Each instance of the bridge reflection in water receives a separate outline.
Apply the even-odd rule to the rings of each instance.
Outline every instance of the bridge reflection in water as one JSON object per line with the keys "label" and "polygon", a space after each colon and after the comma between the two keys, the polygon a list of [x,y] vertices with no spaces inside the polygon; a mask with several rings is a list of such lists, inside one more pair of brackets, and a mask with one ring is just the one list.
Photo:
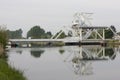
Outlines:
{"label": "bridge reflection in water", "polygon": [[[64,49],[66,51],[70,53],[66,55],[67,54],[62,53],[63,58],[64,56],[64,61],[75,74],[76,75],[81,76],[85,76],[94,74],[93,70],[92,63],[96,61],[103,61],[114,60],[117,54],[118,49],[116,48],[103,47],[99,46],[80,46],[82,47],[77,47],[75,48],[71,47]],[[71,69],[70,67],[71,65]]]}
{"label": "bridge reflection in water", "polygon": [[50,80],[48,79],[55,80],[95,80],[113,80],[120,77],[119,75],[120,73],[119,69],[120,67],[119,60],[120,62],[120,48],[115,48],[96,46],[65,46],[61,47],[55,47],[37,48],[10,48],[10,50],[8,52],[8,63],[11,63],[9,64],[17,69],[18,67],[22,72],[23,70],[25,75],[28,79],[29,80]]}

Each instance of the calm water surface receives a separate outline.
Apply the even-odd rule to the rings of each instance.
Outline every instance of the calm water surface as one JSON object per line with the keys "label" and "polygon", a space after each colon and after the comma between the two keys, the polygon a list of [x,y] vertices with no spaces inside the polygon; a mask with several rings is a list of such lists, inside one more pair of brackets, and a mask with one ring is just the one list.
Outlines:
{"label": "calm water surface", "polygon": [[76,46],[65,46],[63,47],[42,48],[13,48],[8,51],[8,63],[13,67],[20,70],[21,72],[22,70],[25,76],[26,76],[28,80],[119,80],[120,78],[120,52],[119,48],[114,48],[106,47],[108,48],[97,46],[84,46],[80,47]]}

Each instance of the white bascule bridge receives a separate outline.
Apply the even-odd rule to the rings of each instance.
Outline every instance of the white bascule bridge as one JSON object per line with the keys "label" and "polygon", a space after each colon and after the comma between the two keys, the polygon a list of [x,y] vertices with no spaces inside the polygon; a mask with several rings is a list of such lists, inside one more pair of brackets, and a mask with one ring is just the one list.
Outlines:
{"label": "white bascule bridge", "polygon": [[[93,26],[90,20],[93,18],[91,18],[92,14],[93,13],[87,13],[81,12],[83,13],[76,13],[74,16],[74,20],[73,18],[72,25],[70,26],[65,26],[61,29],[59,34],[55,35],[57,34],[53,35],[50,39],[10,39],[8,40],[12,43],[25,43],[40,42],[62,42],[66,44],[66,45],[71,44],[99,44],[103,43],[107,40],[109,39],[105,39],[105,31],[106,29],[110,29],[114,34],[115,35],[117,35],[116,32],[113,31],[110,27],[102,26]],[[63,39],[58,39],[58,38],[63,32],[67,32],[69,37],[67,37]],[[95,37],[90,37],[93,36]]]}

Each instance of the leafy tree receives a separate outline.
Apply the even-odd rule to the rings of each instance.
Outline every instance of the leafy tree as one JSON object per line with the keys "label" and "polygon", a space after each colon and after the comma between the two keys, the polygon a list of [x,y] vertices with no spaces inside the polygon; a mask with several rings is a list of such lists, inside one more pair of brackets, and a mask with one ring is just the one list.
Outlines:
{"label": "leafy tree", "polygon": [[[57,32],[53,39],[57,37],[58,34],[61,33],[59,36],[58,39],[62,39],[62,38],[65,38],[67,35],[65,34],[65,32],[62,32],[62,30],[60,30],[59,32]],[[61,32],[62,32],[62,33]]]}
{"label": "leafy tree", "polygon": [[108,39],[112,39],[112,38],[114,35],[114,33],[109,29],[107,30],[105,30],[105,38]]}
{"label": "leafy tree", "polygon": [[46,34],[46,38],[51,38],[52,34],[51,32],[47,32]]}
{"label": "leafy tree", "polygon": [[41,26],[35,26],[29,30],[27,34],[27,39],[28,37],[35,38],[42,38],[44,35],[45,31],[44,30],[39,27]]}
{"label": "leafy tree", "polygon": [[47,34],[44,29],[40,28],[41,27],[37,25],[37,26],[32,27],[27,33],[27,38],[30,37],[33,39],[48,38],[50,38],[52,36],[51,32],[47,32]]}
{"label": "leafy tree", "polygon": [[6,28],[0,26],[0,46],[4,48],[5,48],[5,47],[7,43],[8,39],[6,31]]}
{"label": "leafy tree", "polygon": [[116,28],[112,25],[109,27],[115,32],[116,32]]}
{"label": "leafy tree", "polygon": [[18,39],[22,38],[22,33],[23,33],[22,29],[20,29],[13,31],[7,30],[7,34],[9,39]]}
{"label": "leafy tree", "polygon": [[[107,30],[105,30],[105,38],[108,39],[108,38],[111,39],[114,37],[114,33],[109,29]],[[112,25],[109,27],[115,32],[116,32],[116,28]]]}
{"label": "leafy tree", "polygon": [[57,38],[61,38],[59,39],[64,38],[66,37],[66,36],[65,32],[64,32],[60,35],[61,36]]}

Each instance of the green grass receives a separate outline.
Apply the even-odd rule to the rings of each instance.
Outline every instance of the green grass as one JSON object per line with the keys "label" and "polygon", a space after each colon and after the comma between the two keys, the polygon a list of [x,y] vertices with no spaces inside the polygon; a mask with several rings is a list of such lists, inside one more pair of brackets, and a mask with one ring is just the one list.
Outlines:
{"label": "green grass", "polygon": [[6,60],[0,57],[0,80],[26,80],[26,79],[23,75],[23,73],[19,71],[14,68],[11,68],[8,64]]}

